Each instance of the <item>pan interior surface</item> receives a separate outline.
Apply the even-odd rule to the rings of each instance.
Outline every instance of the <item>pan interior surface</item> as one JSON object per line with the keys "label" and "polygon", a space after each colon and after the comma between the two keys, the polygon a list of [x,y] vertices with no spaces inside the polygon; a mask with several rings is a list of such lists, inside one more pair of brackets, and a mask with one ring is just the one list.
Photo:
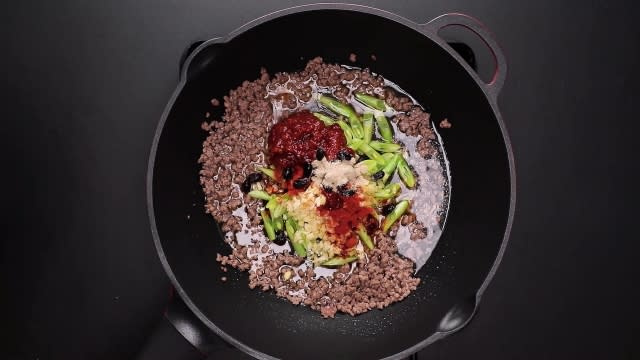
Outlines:
{"label": "pan interior surface", "polygon": [[[344,10],[316,10],[287,15],[246,30],[226,43],[210,45],[197,53],[189,63],[187,80],[166,118],[155,155],[152,184],[154,216],[161,247],[178,285],[202,314],[225,333],[254,351],[280,358],[330,359],[379,358],[392,356],[423,341],[436,332],[441,321],[452,307],[465,299],[473,298],[491,269],[501,246],[509,213],[510,195],[510,173],[507,149],[495,113],[480,87],[455,58],[426,36],[407,26],[380,16]],[[232,270],[224,274],[215,260],[217,253],[228,254],[230,250],[212,217],[204,212],[204,198],[199,181],[199,157],[206,134],[200,127],[206,112],[211,112],[213,118],[221,118],[223,107],[211,108],[210,99],[221,98],[244,81],[257,79],[261,66],[271,73],[300,71],[308,60],[320,55],[325,61],[366,67],[399,85],[430,111],[432,120],[436,122],[446,117],[453,124],[452,128],[440,131],[451,167],[451,200],[446,226],[438,245],[427,263],[418,273],[422,283],[408,298],[383,310],[374,310],[356,317],[340,314],[334,319],[323,319],[320,314],[305,307],[293,305],[271,294],[248,289],[247,274]],[[348,60],[350,53],[358,54],[358,61],[353,65]],[[222,276],[229,278],[226,282],[219,281]]]}

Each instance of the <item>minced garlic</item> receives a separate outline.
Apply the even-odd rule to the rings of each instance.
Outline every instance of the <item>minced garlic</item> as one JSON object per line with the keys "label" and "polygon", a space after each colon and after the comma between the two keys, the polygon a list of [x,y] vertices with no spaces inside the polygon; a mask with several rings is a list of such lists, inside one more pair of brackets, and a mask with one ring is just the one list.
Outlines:
{"label": "minced garlic", "polygon": [[362,167],[356,167],[355,159],[347,160],[328,161],[324,158],[320,160],[313,161],[312,164],[314,171],[313,181],[325,187],[333,188],[350,183],[359,185],[365,179],[361,176],[366,173],[366,169]]}

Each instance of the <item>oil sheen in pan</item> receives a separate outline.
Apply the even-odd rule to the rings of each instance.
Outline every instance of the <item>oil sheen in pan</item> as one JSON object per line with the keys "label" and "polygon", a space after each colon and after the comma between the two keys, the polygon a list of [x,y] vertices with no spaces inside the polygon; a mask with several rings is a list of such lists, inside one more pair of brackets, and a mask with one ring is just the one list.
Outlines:
{"label": "oil sheen in pan", "polygon": [[[409,228],[401,225],[395,238],[399,253],[415,262],[417,272],[428,260],[440,237],[445,224],[449,205],[451,187],[449,163],[445,153],[442,139],[432,121],[432,129],[436,135],[436,140],[431,140],[437,150],[437,155],[430,159],[425,159],[416,152],[416,145],[420,138],[406,135],[398,131],[396,122],[392,122],[396,140],[405,145],[405,157],[418,176],[418,186],[413,190],[405,187],[396,173],[391,181],[400,183],[403,191],[397,200],[408,199],[412,201],[412,211],[425,228],[426,235],[423,239],[412,240]],[[259,239],[261,244],[268,244],[271,250],[267,253],[256,252],[257,258],[252,265],[252,271],[261,265],[263,257],[273,252],[277,253],[291,250],[287,243],[281,247],[268,241],[260,229],[252,229],[244,205],[234,211],[233,215],[241,218],[242,230],[235,234],[236,242],[242,246],[250,245],[252,239]],[[283,109],[282,102],[272,101],[274,122],[278,121],[284,115],[303,109],[314,111],[320,110],[316,101],[318,94],[333,94],[334,88],[317,85],[315,79],[311,78],[304,81],[312,87],[313,95],[307,103],[296,97],[296,107]],[[295,96],[288,87],[289,81],[267,89],[267,96],[289,93]],[[415,104],[423,108],[413,97],[394,83],[385,79],[384,86],[389,87],[406,96]],[[314,269],[316,277],[328,277],[336,270],[318,267]],[[360,112],[364,111],[364,107],[353,99],[350,104]],[[233,233],[227,233],[227,240],[233,247]],[[384,114],[389,117],[395,116],[397,112],[391,109]],[[354,90],[348,82],[342,83],[350,90],[349,98]],[[304,270],[311,264],[305,263],[298,268]],[[382,94],[383,88],[378,88],[373,91],[378,94]],[[359,68],[342,65],[346,69],[357,69]],[[297,280],[297,274],[293,280]]]}

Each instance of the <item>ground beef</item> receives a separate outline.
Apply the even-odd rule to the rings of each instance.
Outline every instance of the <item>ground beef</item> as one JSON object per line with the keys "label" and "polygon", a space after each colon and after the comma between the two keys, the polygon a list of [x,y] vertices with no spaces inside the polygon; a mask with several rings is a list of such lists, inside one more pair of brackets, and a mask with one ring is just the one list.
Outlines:
{"label": "ground beef", "polygon": [[452,124],[449,122],[447,118],[444,119],[439,122],[439,127],[442,128],[451,128]]}
{"label": "ground beef", "polygon": [[[271,77],[264,68],[256,81],[246,81],[223,98],[224,114],[221,119],[213,119],[202,124],[202,129],[208,132],[199,161],[201,165],[200,180],[205,196],[205,210],[218,220],[224,233],[236,233],[242,229],[239,218],[231,214],[244,204],[254,234],[258,232],[261,220],[258,210],[259,202],[242,193],[240,186],[248,175],[256,171],[256,167],[266,165],[266,139],[276,116],[285,116],[296,107],[299,100],[308,101],[312,94],[311,83],[303,81],[312,78],[318,85],[336,87],[335,96],[342,101],[352,91],[345,85],[349,83],[356,91],[383,97],[391,107],[402,112],[394,118],[400,131],[413,136],[422,136],[416,148],[422,156],[429,157],[437,152],[431,142],[435,137],[430,125],[429,115],[405,96],[391,90],[384,90],[384,79],[368,70],[348,70],[338,65],[324,63],[321,58],[315,58],[299,73],[278,73]],[[303,259],[290,253],[276,253],[256,238],[248,246],[240,246],[230,236],[227,240],[233,248],[229,255],[218,254],[216,258],[226,273],[227,266],[249,272],[249,288],[265,291],[275,291],[276,295],[296,304],[303,304],[319,312],[326,317],[334,317],[337,312],[355,315],[374,309],[381,309],[408,296],[418,286],[420,279],[413,276],[415,268],[413,262],[398,255],[393,237],[400,224],[395,224],[388,235],[379,233],[375,236],[376,248],[367,252],[367,256],[351,266],[345,265],[328,278],[315,278],[312,268],[294,270],[303,263]],[[401,221],[410,226],[412,236],[424,229],[418,224],[413,224],[410,213]],[[221,102],[214,98],[210,104],[217,107]],[[272,104],[278,104],[280,113],[276,114]],[[351,53],[350,60],[355,61],[356,55]]]}

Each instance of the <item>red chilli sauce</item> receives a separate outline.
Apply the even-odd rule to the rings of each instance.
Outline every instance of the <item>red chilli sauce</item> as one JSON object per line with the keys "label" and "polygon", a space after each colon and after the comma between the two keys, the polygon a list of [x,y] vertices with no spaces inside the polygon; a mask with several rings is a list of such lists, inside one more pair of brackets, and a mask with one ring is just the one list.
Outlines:
{"label": "red chilli sauce", "polygon": [[[303,177],[305,164],[309,164],[316,159],[316,152],[321,148],[328,160],[335,160],[340,151],[344,151],[353,156],[353,151],[346,146],[346,140],[340,127],[336,125],[326,126],[310,112],[306,110],[294,113],[283,119],[273,126],[268,137],[269,160],[276,167],[276,175],[283,183],[283,187],[294,193],[298,192],[293,186],[294,181]],[[292,174],[291,179],[285,179],[283,173],[288,167]]]}
{"label": "red chilli sauce", "polygon": [[318,212],[331,220],[332,230],[338,245],[343,251],[343,256],[348,255],[348,250],[357,245],[358,239],[354,233],[359,224],[365,224],[368,231],[371,227],[370,223],[371,219],[375,222],[375,228],[377,228],[377,222],[373,216],[373,209],[369,207],[364,207],[361,205],[362,201],[361,195],[357,193],[350,196],[346,196],[334,191],[322,190],[326,200],[326,204],[318,208]]}

